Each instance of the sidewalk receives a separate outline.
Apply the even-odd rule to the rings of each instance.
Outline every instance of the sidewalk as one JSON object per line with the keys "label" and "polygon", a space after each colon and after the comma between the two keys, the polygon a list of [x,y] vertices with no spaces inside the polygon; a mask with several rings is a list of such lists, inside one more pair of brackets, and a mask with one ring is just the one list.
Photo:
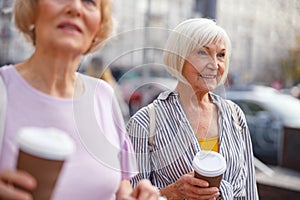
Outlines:
{"label": "sidewalk", "polygon": [[296,171],[289,169],[276,166],[262,166],[259,162],[257,168],[257,162],[255,162],[256,170],[256,176],[259,194],[261,200],[283,200],[296,199],[300,199],[300,173]]}

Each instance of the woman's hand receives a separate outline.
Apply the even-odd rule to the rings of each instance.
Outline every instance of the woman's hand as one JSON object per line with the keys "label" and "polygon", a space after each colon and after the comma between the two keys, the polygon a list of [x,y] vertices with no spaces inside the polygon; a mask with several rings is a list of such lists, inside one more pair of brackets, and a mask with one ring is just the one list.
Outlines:
{"label": "woman's hand", "polygon": [[158,200],[159,196],[159,190],[155,187],[153,186],[149,180],[145,179],[140,181],[139,182],[134,190],[130,195],[136,199],[141,200]]}
{"label": "woman's hand", "polygon": [[[35,178],[26,172],[17,170],[16,171],[10,170],[7,170],[0,172],[0,199],[3,200],[28,200],[32,199],[32,198],[31,194],[27,191],[30,191],[37,187],[37,183],[35,179]],[[23,188],[25,189],[20,189]]]}
{"label": "woman's hand", "polygon": [[174,183],[161,190],[161,194],[167,198],[169,200],[180,200],[184,199],[191,200],[215,200],[219,195],[219,189],[216,187],[208,187],[209,185],[207,181],[199,179],[194,177],[194,173],[192,172],[193,173],[186,174],[182,176]]}
{"label": "woman's hand", "polygon": [[134,190],[132,188],[129,181],[124,180],[121,184],[117,193],[117,200],[158,200],[159,198],[159,190],[155,187],[153,186],[149,180],[143,179],[145,180],[141,180],[137,185]]}

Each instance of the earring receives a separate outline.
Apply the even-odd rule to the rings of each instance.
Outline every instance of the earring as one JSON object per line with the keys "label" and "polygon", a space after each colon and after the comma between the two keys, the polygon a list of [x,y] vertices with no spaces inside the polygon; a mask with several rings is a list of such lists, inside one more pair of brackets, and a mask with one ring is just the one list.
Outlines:
{"label": "earring", "polygon": [[29,27],[29,31],[31,32],[34,31],[35,27],[34,23],[33,25],[32,23]]}
{"label": "earring", "polygon": [[33,24],[32,23],[29,27],[29,34],[34,46],[35,46],[35,25]]}

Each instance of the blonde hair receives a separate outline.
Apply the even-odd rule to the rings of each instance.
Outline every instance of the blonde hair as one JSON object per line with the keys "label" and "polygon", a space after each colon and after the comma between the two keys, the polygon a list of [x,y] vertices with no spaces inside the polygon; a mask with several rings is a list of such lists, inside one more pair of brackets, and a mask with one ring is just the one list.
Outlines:
{"label": "blonde hair", "polygon": [[220,41],[224,41],[226,50],[225,61],[225,70],[220,82],[223,83],[227,77],[229,65],[229,60],[231,52],[231,42],[227,34],[224,29],[217,25],[216,22],[210,19],[202,18],[195,18],[184,21],[175,27],[171,32],[167,41],[164,51],[163,60],[170,74],[174,76],[180,80],[186,80],[182,75],[182,69],[185,61],[189,54],[194,50],[207,45]]}
{"label": "blonde hair", "polygon": [[[14,19],[16,26],[33,45],[35,45],[35,35],[33,27],[34,23],[36,10],[37,0],[15,0],[14,9]],[[99,28],[94,41],[86,53],[92,52],[99,48],[103,43],[103,41],[107,39],[110,35],[112,31],[113,27],[112,10],[112,5],[111,0],[101,0],[100,13],[101,11],[101,20]]]}

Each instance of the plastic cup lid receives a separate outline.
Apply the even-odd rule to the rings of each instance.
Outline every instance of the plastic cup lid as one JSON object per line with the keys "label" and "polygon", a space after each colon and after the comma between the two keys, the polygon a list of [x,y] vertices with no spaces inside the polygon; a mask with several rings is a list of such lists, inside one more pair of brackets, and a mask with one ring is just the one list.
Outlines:
{"label": "plastic cup lid", "polygon": [[73,140],[64,132],[55,128],[47,128],[29,127],[25,127],[21,129],[20,128],[17,139],[17,143],[20,149],[25,152],[33,155],[39,157],[52,160],[64,160],[74,152],[75,146]]}
{"label": "plastic cup lid", "polygon": [[223,156],[220,154],[216,152],[212,151],[201,151],[197,153],[193,160],[192,166],[196,172],[204,176],[211,177],[219,176],[220,175],[224,173],[226,169],[226,162]]}

